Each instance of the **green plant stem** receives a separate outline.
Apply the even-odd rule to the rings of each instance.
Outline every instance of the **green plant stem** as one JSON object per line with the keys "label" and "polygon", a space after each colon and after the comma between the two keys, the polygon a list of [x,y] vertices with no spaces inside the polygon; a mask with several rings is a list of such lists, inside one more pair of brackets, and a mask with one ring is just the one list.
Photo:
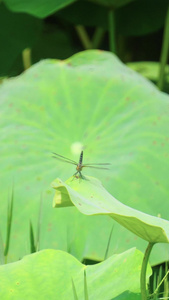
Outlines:
{"label": "green plant stem", "polygon": [[75,286],[73,279],[71,277],[72,283],[72,291],[73,289],[74,300],[78,300],[78,298]]}
{"label": "green plant stem", "polygon": [[147,296],[146,279],[146,274],[147,266],[149,258],[152,248],[153,247],[155,243],[149,243],[146,249],[143,259],[141,271],[140,281],[141,295],[141,299],[143,300],[147,300]]}
{"label": "green plant stem", "polygon": [[84,298],[85,300],[89,300],[88,291],[87,280],[86,271],[84,268]]}
{"label": "green plant stem", "polygon": [[111,240],[114,227],[114,225],[113,225],[110,233],[107,246],[104,258],[105,261],[108,257],[108,253],[110,245],[110,242]]}
{"label": "green plant stem", "polygon": [[31,67],[31,49],[29,48],[27,48],[22,51],[22,55],[24,70],[25,70]]}
{"label": "green plant stem", "polygon": [[168,262],[166,262],[165,265],[165,269],[164,284],[164,290],[163,297],[166,297],[167,298],[169,294],[169,290],[168,279],[169,270],[168,269]]}
{"label": "green plant stem", "polygon": [[42,216],[43,201],[43,197],[41,194],[40,203],[39,212],[37,226],[37,235],[36,242],[35,247],[36,245],[36,251],[39,251],[40,249],[40,236],[41,232]]}
{"label": "green plant stem", "polygon": [[13,213],[13,208],[14,196],[14,192],[12,188],[12,192],[11,199],[10,198],[8,202],[7,221],[7,228],[6,241],[6,245],[4,251],[5,263],[7,263],[7,257],[9,249],[10,240],[11,232],[12,221]]}
{"label": "green plant stem", "polygon": [[35,240],[34,236],[33,227],[31,220],[30,221],[30,253],[32,253],[36,252]]}
{"label": "green plant stem", "polygon": [[164,80],[165,71],[165,67],[167,63],[167,59],[169,50],[169,5],[168,8],[166,16],[165,26],[164,30],[163,43],[161,52],[160,63],[160,68],[158,81],[157,85],[160,90],[164,89],[163,88]]}
{"label": "green plant stem", "polygon": [[0,233],[0,265],[5,263],[4,250],[3,241],[1,233],[1,230]]}
{"label": "green plant stem", "polygon": [[108,19],[109,35],[109,47],[111,52],[116,53],[116,49],[115,34],[115,17],[114,10],[112,9],[110,9],[108,13]]}
{"label": "green plant stem", "polygon": [[105,30],[103,28],[99,27],[97,29],[96,27],[92,40],[93,48],[95,49],[99,48],[100,45],[102,41],[105,34]]}
{"label": "green plant stem", "polygon": [[93,47],[92,43],[90,39],[84,26],[80,25],[76,25],[78,26],[75,26],[75,28],[79,37],[84,48],[84,49],[88,50],[86,49],[92,49]]}
{"label": "green plant stem", "polygon": [[[167,277],[169,273],[169,271],[167,271],[167,272],[163,278],[158,285],[153,294],[153,295],[157,293],[160,287],[163,283]],[[168,297],[168,294],[167,295]]]}

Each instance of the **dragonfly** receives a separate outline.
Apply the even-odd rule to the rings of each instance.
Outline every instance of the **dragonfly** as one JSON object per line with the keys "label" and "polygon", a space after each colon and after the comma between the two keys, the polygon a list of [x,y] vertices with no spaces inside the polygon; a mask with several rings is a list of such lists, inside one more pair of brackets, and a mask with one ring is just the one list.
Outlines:
{"label": "dragonfly", "polygon": [[101,166],[107,166],[111,164],[109,163],[97,163],[83,164],[83,151],[81,151],[79,159],[79,162],[77,162],[71,159],[65,157],[59,154],[53,152],[53,156],[52,157],[58,160],[75,165],[76,165],[76,172],[73,176],[77,177],[76,176],[78,173],[79,175],[80,178],[85,178],[82,174],[82,170],[85,166],[86,167],[98,169],[110,170],[108,169],[110,168],[104,167]]}

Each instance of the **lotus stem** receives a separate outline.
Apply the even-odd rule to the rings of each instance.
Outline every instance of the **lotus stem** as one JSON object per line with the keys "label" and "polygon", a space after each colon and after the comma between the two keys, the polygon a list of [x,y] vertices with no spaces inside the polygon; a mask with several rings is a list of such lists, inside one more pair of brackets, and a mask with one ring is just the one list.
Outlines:
{"label": "lotus stem", "polygon": [[146,272],[149,259],[150,254],[153,247],[155,243],[150,243],[150,241],[147,247],[144,255],[142,264],[140,280],[141,296],[141,300],[147,300],[147,293],[146,276]]}

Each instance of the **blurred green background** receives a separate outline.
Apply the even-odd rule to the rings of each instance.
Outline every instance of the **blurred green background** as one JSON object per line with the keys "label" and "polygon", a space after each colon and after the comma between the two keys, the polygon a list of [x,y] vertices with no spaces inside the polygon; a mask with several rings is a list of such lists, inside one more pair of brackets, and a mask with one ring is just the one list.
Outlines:
{"label": "blurred green background", "polygon": [[[169,24],[169,0],[95,0],[91,1],[53,0],[5,0],[0,2],[0,75],[2,83],[0,90],[0,105],[1,111],[0,124],[1,132],[0,163],[1,171],[0,178],[1,206],[0,231],[0,248],[6,247],[8,238],[10,238],[9,249],[5,249],[8,262],[15,261],[32,252],[48,248],[64,250],[71,254],[81,261],[103,261],[109,242],[108,256],[118,253],[135,246],[144,252],[147,243],[120,226],[110,218],[103,216],[85,216],[73,207],[56,210],[52,208],[53,192],[49,184],[57,176],[64,180],[74,173],[74,168],[52,160],[51,153],[56,152],[78,161],[79,152],[84,149],[84,162],[110,162],[112,166],[107,174],[94,171],[89,174],[99,178],[111,194],[125,204],[158,217],[169,219],[168,212],[169,191],[168,186],[169,170],[168,166],[169,148],[169,110],[168,106],[169,78],[168,72]],[[159,244],[154,247],[151,259],[152,266],[169,259],[169,245]],[[14,207],[12,211],[12,228],[9,233],[10,224],[8,200],[14,187]]]}
{"label": "blurred green background", "polygon": [[[159,75],[159,65],[152,66],[148,62],[159,62],[164,41],[164,27],[167,21],[168,0],[148,0],[134,0],[136,1],[128,0],[97,0],[89,1],[81,0],[77,1],[69,0],[56,1],[52,0],[48,1],[25,1],[5,0],[0,2],[0,42],[1,46],[0,65],[0,76],[13,76],[19,74],[29,65],[45,58],[50,58],[65,59],[78,52],[87,49],[100,49],[112,51],[125,63],[144,62],[144,65],[129,64],[129,65],[155,82],[157,82]],[[31,52],[23,52],[24,48],[29,48]],[[165,90],[168,90],[166,85]]]}

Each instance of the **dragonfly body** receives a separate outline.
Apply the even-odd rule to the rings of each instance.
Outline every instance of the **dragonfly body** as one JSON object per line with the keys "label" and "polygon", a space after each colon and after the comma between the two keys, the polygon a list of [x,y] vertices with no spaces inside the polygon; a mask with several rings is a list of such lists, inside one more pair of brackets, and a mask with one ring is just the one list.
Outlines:
{"label": "dragonfly body", "polygon": [[82,176],[81,172],[83,167],[84,167],[82,163],[83,161],[83,151],[81,151],[80,158],[79,159],[79,163],[78,163],[76,168],[77,172],[73,175],[79,174],[78,173]]}
{"label": "dragonfly body", "polygon": [[79,177],[84,178],[84,177],[81,172],[84,167],[94,168],[99,169],[107,169],[109,168],[102,167],[98,167],[95,165],[101,165],[105,166],[106,165],[110,165],[110,163],[99,163],[83,164],[83,152],[82,150],[80,156],[78,164],[76,161],[75,161],[58,154],[56,153],[52,153],[54,154],[53,157],[54,158],[64,162],[66,162],[77,166],[76,167],[77,172],[73,175],[76,176],[79,172]]}

